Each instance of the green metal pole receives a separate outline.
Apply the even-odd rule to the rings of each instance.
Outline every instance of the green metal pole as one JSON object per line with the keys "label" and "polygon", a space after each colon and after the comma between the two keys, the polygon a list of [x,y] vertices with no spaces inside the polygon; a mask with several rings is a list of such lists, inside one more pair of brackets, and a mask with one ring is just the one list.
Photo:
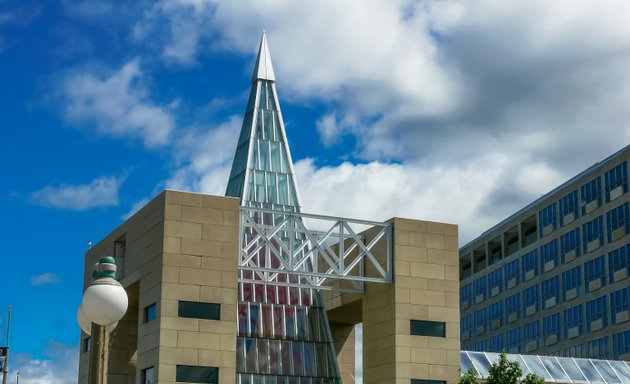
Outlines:
{"label": "green metal pole", "polygon": [[11,316],[12,306],[9,306],[8,317],[7,333],[6,340],[6,348],[7,346],[6,352],[5,361],[3,369],[3,379],[2,383],[7,384],[8,377],[9,353],[10,334],[10,330]]}

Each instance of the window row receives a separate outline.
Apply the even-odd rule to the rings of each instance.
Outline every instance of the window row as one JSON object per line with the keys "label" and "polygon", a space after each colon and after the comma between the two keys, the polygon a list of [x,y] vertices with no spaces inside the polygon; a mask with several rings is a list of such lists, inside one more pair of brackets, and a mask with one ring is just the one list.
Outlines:
{"label": "window row", "polygon": [[[578,205],[578,191],[576,190],[570,192],[561,197],[557,202],[552,203],[540,210],[538,214],[539,220],[539,236],[543,237],[559,226],[564,226],[576,219],[581,215],[585,215],[598,207],[602,205],[602,178],[598,176],[594,179],[586,183],[579,188],[581,204]],[[627,162],[624,161],[604,174],[604,193],[606,202],[610,202],[628,191]]]}
{"label": "window row", "polygon": [[[499,352],[506,351],[509,353],[529,353],[544,345],[548,345],[544,337],[541,339],[536,336],[540,334],[540,324],[537,322],[532,322],[520,328],[508,331],[506,333],[493,336],[491,338],[467,345],[462,345],[462,350],[486,352]],[[611,359],[616,360],[627,359],[630,355],[630,330],[626,330],[609,336],[605,336],[590,340],[585,343],[575,344],[554,353],[547,353],[547,355],[554,355],[578,358]]]}
{"label": "window row", "polygon": [[[514,288],[522,282],[526,282],[543,273],[552,270],[558,263],[557,243],[555,240],[544,245],[540,249],[540,258],[537,250],[532,251],[498,269],[478,278],[472,282],[460,288],[461,309],[466,309],[474,304],[481,304],[487,299]],[[588,293],[608,284],[623,280],[627,277],[630,263],[630,243],[609,252],[607,258],[603,255],[592,259],[558,276],[545,280],[541,285],[542,301],[562,295],[563,300],[569,300],[583,293]],[[550,306],[554,306],[557,302],[549,302]]]}
{"label": "window row", "polygon": [[[626,287],[611,293],[586,302],[547,316],[543,318],[543,334],[548,343],[553,344],[561,339],[571,339],[585,332],[595,332],[609,325],[621,324],[630,320],[630,288]],[[465,340],[473,336],[480,336],[490,331],[499,329],[503,326],[516,322],[519,318],[525,318],[537,312],[541,306],[541,297],[538,293],[542,290],[542,298],[546,297],[549,287],[543,284],[541,289],[536,285],[520,293],[509,296],[503,301],[499,301],[462,317],[460,324],[462,339]],[[549,308],[549,297],[542,301],[542,308]],[[550,280],[557,289],[558,283],[557,277]],[[564,326],[561,328],[561,314]],[[548,336],[554,336],[555,338],[547,340]]]}

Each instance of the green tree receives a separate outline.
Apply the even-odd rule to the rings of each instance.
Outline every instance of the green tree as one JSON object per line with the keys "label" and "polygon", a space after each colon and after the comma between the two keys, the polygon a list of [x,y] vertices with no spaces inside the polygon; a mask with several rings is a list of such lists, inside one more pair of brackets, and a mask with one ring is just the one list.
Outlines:
{"label": "green tree", "polygon": [[[485,381],[486,384],[544,384],[544,380],[538,376],[533,374],[528,374],[521,382],[522,370],[518,362],[508,360],[505,351],[499,354],[499,360],[488,367],[489,374]],[[460,379],[459,384],[481,384],[474,369],[470,368]]]}

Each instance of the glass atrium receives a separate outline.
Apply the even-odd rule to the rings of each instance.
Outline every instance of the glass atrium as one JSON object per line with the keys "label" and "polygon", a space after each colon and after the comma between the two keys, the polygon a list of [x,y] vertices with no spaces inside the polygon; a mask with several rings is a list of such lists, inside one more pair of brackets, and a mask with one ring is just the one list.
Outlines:
{"label": "glass atrium", "polygon": [[[511,354],[507,354],[508,360],[517,361],[523,372],[523,377],[531,373],[543,378],[546,383],[603,383],[630,384],[630,363],[622,361],[604,360],[581,358]],[[466,373],[469,368],[473,368],[481,379],[487,378],[489,373],[488,367],[499,360],[499,353],[483,352],[461,351],[461,372]]]}

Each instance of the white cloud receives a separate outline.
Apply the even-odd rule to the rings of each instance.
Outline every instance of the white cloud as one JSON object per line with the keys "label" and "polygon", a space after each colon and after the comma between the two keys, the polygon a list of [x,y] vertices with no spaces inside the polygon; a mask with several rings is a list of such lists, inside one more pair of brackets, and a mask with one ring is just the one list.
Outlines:
{"label": "white cloud", "polygon": [[179,167],[166,183],[166,187],[172,189],[194,191],[218,195],[224,195],[236,146],[236,142],[241,126],[241,121],[239,117],[233,116],[228,121],[213,128],[204,127],[190,129],[186,135],[178,139],[174,147],[174,157]]}
{"label": "white cloud", "polygon": [[61,184],[57,186],[46,186],[40,190],[32,193],[30,197],[32,202],[39,205],[61,209],[65,209],[78,211],[82,211],[97,207],[112,206],[118,205],[119,201],[119,190],[124,178],[108,177],[99,177],[87,184]]}
{"label": "white cloud", "polygon": [[[11,371],[15,373],[20,372],[20,384],[68,384],[77,383],[78,379],[78,364],[79,350],[78,346],[70,345],[51,340],[49,340],[45,347],[44,353],[49,359],[33,359],[31,355],[21,354],[12,355],[11,360]],[[15,376],[12,374],[9,383],[12,384]]]}
{"label": "white cloud", "polygon": [[140,138],[148,149],[168,144],[172,133],[175,128],[175,120],[170,110],[166,107],[157,105],[148,100],[148,90],[141,85],[142,75],[138,60],[134,60],[122,66],[119,70],[104,76],[87,72],[72,74],[65,79],[62,86],[62,95],[65,99],[64,115],[69,122],[82,126],[93,127],[100,134],[120,138]]}
{"label": "white cloud", "polygon": [[42,274],[33,276],[31,278],[31,286],[38,286],[56,284],[61,283],[62,281],[61,277],[55,273],[47,272]]}

